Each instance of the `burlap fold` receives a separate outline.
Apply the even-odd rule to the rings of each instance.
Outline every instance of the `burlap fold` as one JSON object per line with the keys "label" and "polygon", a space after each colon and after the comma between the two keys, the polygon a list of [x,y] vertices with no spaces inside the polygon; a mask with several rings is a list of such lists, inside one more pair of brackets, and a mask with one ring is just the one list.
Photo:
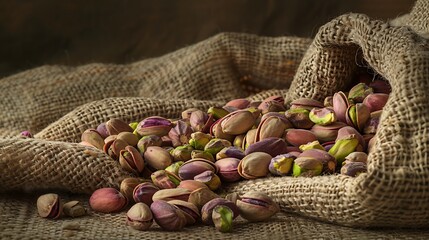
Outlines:
{"label": "burlap fold", "polygon": [[[420,32],[427,28],[429,7],[426,1],[417,1],[414,10],[409,14],[412,24],[391,24],[370,19],[365,15],[349,14],[338,17],[321,28],[313,41],[291,37],[269,38],[243,34],[221,34],[195,45],[161,57],[123,66],[95,64],[76,68],[64,67],[44,67],[32,70],[1,80],[0,89],[4,95],[0,109],[2,136],[8,136],[15,131],[29,129],[38,133],[33,141],[7,137],[0,141],[0,190],[22,190],[29,186],[37,188],[57,188],[77,192],[86,192],[97,187],[114,185],[124,175],[116,164],[101,153],[89,154],[88,149],[68,142],[78,142],[81,131],[114,117],[135,121],[149,115],[175,116],[188,107],[204,108],[265,89],[281,88],[290,90],[263,92],[253,98],[261,98],[273,92],[283,94],[288,102],[299,97],[323,98],[347,87],[360,62],[364,62],[391,83],[392,92],[382,114],[374,150],[369,154],[368,173],[353,178],[337,175],[308,178],[279,177],[244,181],[227,186],[227,191],[263,190],[273,197],[283,209],[321,220],[349,226],[370,227],[429,227],[429,171],[427,167],[429,152],[429,95],[425,94],[429,86],[429,41]],[[100,181],[99,171],[107,177]],[[75,170],[70,172],[71,165]]]}

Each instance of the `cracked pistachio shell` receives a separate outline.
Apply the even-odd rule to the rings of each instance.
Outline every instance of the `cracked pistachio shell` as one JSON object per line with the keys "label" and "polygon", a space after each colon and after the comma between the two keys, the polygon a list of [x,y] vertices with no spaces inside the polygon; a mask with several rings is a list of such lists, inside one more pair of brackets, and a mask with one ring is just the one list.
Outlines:
{"label": "cracked pistachio shell", "polygon": [[239,164],[237,168],[238,173],[244,178],[247,179],[253,179],[267,176],[269,172],[268,168],[271,161],[272,157],[270,154],[263,152],[252,152],[242,159]]}
{"label": "cracked pistachio shell", "polygon": [[229,147],[226,147],[216,154],[216,160],[219,160],[225,158],[235,158],[240,159],[244,158],[245,154],[243,150],[240,148],[233,146]]}
{"label": "cracked pistachio shell", "polygon": [[345,164],[349,162],[362,162],[366,164],[367,162],[368,154],[364,152],[353,152],[351,153],[345,157],[345,161],[342,163]]}
{"label": "cracked pistachio shell", "polygon": [[45,194],[40,196],[37,200],[37,208],[39,216],[46,218],[56,219],[56,218],[60,217],[61,214],[63,209],[62,203],[58,195],[59,194],[50,193],[49,194]]}
{"label": "cracked pistachio shell", "polygon": [[161,147],[155,146],[149,146],[145,152],[144,154],[144,158],[148,165],[157,170],[162,170],[171,165],[173,160],[169,152]]}
{"label": "cracked pistachio shell", "polygon": [[218,231],[223,232],[231,232],[232,230],[233,212],[229,207],[220,205],[214,208],[212,212],[212,219],[215,226]]}
{"label": "cracked pistachio shell", "polygon": [[176,148],[170,151],[171,156],[172,156],[174,161],[186,161],[190,160],[192,155],[191,154],[193,150],[192,146],[191,146],[187,144],[185,145],[176,147]]}
{"label": "cracked pistachio shell", "polygon": [[191,192],[191,193],[189,196],[188,202],[190,202],[194,204],[199,209],[200,209],[208,202],[213,199],[218,198],[219,198],[219,196],[208,188],[209,187],[201,187],[203,188],[199,188]]}
{"label": "cracked pistachio shell", "polygon": [[191,225],[197,222],[200,218],[200,212],[198,208],[192,203],[186,201],[178,200],[171,200],[167,202],[177,207],[182,211],[185,216],[187,220],[187,225]]}
{"label": "cracked pistachio shell", "polygon": [[263,221],[267,220],[273,216],[280,211],[280,209],[277,203],[273,201],[271,197],[266,194],[262,192],[254,191],[250,191],[241,196],[241,199],[237,200],[237,206],[239,209],[241,216],[247,220],[252,222]]}
{"label": "cracked pistachio shell", "polygon": [[310,111],[306,109],[302,108],[291,108],[285,112],[285,115],[287,119],[295,128],[304,129],[309,129],[315,124],[310,119],[309,115]]}
{"label": "cracked pistachio shell", "polygon": [[210,119],[209,115],[206,113],[200,110],[196,110],[191,113],[190,122],[191,128],[192,126],[193,131],[198,132],[207,132],[207,131],[212,124],[213,119]]}
{"label": "cracked pistachio shell", "polygon": [[209,134],[206,134],[202,132],[195,132],[190,135],[191,137],[189,140],[189,145],[191,145],[194,149],[199,150],[204,150],[204,148],[207,144],[212,138],[213,137]]}
{"label": "cracked pistachio shell", "polygon": [[219,119],[223,117],[224,117],[229,114],[229,112],[221,107],[210,107],[207,112],[209,114],[214,115],[212,116],[216,119]]}
{"label": "cracked pistachio shell", "polygon": [[359,142],[355,136],[351,135],[348,137],[336,140],[334,145],[330,148],[329,153],[330,154],[336,158],[338,164],[341,164],[344,160],[346,156],[355,151],[357,146],[358,146]]}
{"label": "cracked pistachio shell", "polygon": [[271,112],[279,112],[284,111],[286,110],[284,104],[284,98],[281,96],[272,96],[263,100],[258,107],[259,111],[260,109],[263,115],[264,114]]}
{"label": "cracked pistachio shell", "polygon": [[150,207],[151,210],[156,223],[163,229],[169,231],[175,231],[180,230],[185,227],[187,221],[186,217],[180,209],[174,205],[162,200],[157,200],[152,203]]}
{"label": "cracked pistachio shell", "polygon": [[193,191],[200,188],[207,188],[208,190],[208,186],[205,184],[201,182],[194,180],[184,180],[183,179],[177,187],[178,188],[183,188],[188,190],[192,192]]}
{"label": "cracked pistachio shell", "polygon": [[350,104],[344,92],[340,91],[336,93],[335,93],[333,97],[333,109],[337,118],[337,120],[342,122],[346,123],[346,120],[347,110]]}
{"label": "cracked pistachio shell", "polygon": [[187,161],[179,168],[179,170],[178,174],[181,179],[184,180],[194,179],[195,176],[203,172],[208,170],[213,172],[216,173],[217,169],[213,162],[201,158],[198,158]]}
{"label": "cracked pistachio shell", "polygon": [[224,133],[221,126],[220,121],[221,123],[222,119],[219,119],[212,125],[210,129],[210,133],[216,138],[220,139],[224,139],[231,142],[234,140],[234,135]]}
{"label": "cracked pistachio shell", "polygon": [[135,131],[141,136],[154,135],[156,135],[160,137],[167,135],[170,130],[171,130],[172,126],[172,125],[171,121],[165,118],[157,116],[154,116],[146,118],[140,122],[139,123]]}
{"label": "cracked pistachio shell", "polygon": [[149,206],[144,203],[136,203],[129,209],[126,215],[127,216],[126,220],[126,224],[131,227],[137,230],[144,231],[149,229],[153,223],[153,217],[152,212]]}
{"label": "cracked pistachio shell", "polygon": [[223,118],[219,122],[221,126],[222,132],[231,135],[238,135],[246,133],[249,130],[255,125],[256,119],[259,114],[255,114],[255,110],[257,113],[257,110],[245,109],[243,110],[238,110],[229,114]]}
{"label": "cracked pistachio shell", "polygon": [[125,149],[121,150],[120,153],[119,158],[119,162],[122,168],[127,171],[131,173],[139,174],[143,172],[144,166],[144,162],[143,158],[137,149],[131,146],[126,146]]}
{"label": "cracked pistachio shell", "polygon": [[287,153],[287,143],[282,138],[270,137],[271,138],[266,138],[258,142],[256,142],[251,145],[245,150],[245,154],[247,155],[251,153],[258,152],[263,152],[267,153],[273,157],[274,157],[281,154]]}
{"label": "cracked pistachio shell", "polygon": [[81,136],[81,141],[89,143],[90,145],[98,149],[103,150],[104,144],[104,140],[97,130],[93,129],[88,129],[84,131]]}
{"label": "cracked pistachio shell", "polygon": [[128,145],[128,143],[120,139],[114,139],[116,140],[111,140],[104,144],[103,151],[109,155],[111,157],[116,160],[118,160],[120,155],[120,152],[125,149]]}
{"label": "cracked pistachio shell", "polygon": [[134,134],[130,132],[122,132],[117,135],[116,139],[120,139],[123,140],[129,144],[127,145],[136,146],[139,140],[137,136]]}
{"label": "cracked pistachio shell", "polygon": [[162,144],[162,140],[161,137],[154,135],[149,135],[141,137],[137,144],[137,147],[140,152],[140,153],[144,153],[149,146],[159,146],[159,148]]}
{"label": "cracked pistachio shell", "polygon": [[162,189],[154,193],[155,194],[151,197],[153,201],[160,200],[168,201],[173,200],[179,200],[188,201],[189,196],[191,192],[189,190],[182,188],[173,188],[169,189]]}
{"label": "cracked pistachio shell", "polygon": [[240,174],[239,174],[237,169],[240,162],[240,159],[234,158],[224,158],[215,162],[216,167],[217,165],[218,170],[218,174],[222,181],[229,182],[234,182],[240,180],[241,178]]}
{"label": "cracked pistachio shell", "polygon": [[201,150],[193,150],[191,153],[191,159],[200,158],[202,158],[212,162],[215,162],[215,159],[212,154],[209,153],[205,151]]}
{"label": "cracked pistachio shell", "polygon": [[311,132],[315,135],[318,141],[322,143],[326,142],[333,141],[337,138],[338,130],[345,126],[347,126],[348,125],[342,122],[335,122],[328,125],[323,126],[318,124],[316,124],[311,128]]}
{"label": "cracked pistachio shell", "polygon": [[170,172],[163,170],[158,170],[151,174],[151,179],[154,185],[161,189],[167,189],[176,188],[180,183],[180,178],[174,174]]}
{"label": "cracked pistachio shell", "polygon": [[316,100],[309,98],[301,98],[291,102],[291,107],[292,109],[297,108],[303,108],[309,111],[314,108],[323,108],[324,106],[322,103]]}
{"label": "cracked pistachio shell", "polygon": [[204,149],[204,151],[205,151],[213,155],[214,156],[224,148],[226,147],[230,147],[232,143],[227,140],[216,138],[213,139],[211,139],[206,145]]}
{"label": "cracked pistachio shell", "polygon": [[133,130],[127,123],[122,120],[117,118],[113,118],[106,122],[106,128],[110,136],[111,135],[116,135],[122,132],[133,132]]}
{"label": "cracked pistachio shell", "polygon": [[257,129],[252,129],[248,131],[245,136],[242,143],[242,147],[241,148],[245,150],[251,145],[255,142],[256,132],[257,134]]}
{"label": "cracked pistachio shell", "polygon": [[167,171],[174,174],[174,175],[178,176],[178,172],[179,168],[185,163],[182,161],[178,161],[173,163],[165,169]]}
{"label": "cracked pistachio shell", "polygon": [[139,184],[134,188],[133,193],[133,198],[136,203],[141,202],[145,203],[145,204],[149,205],[153,202],[152,198],[154,194],[158,191],[159,191],[159,188],[154,185],[153,183],[149,182],[144,182]]}
{"label": "cracked pistachio shell", "polygon": [[369,110],[366,106],[361,103],[357,103],[357,104],[349,106],[347,110],[346,120],[347,124],[354,127],[360,131],[363,131],[364,127],[370,116],[370,114]]}
{"label": "cracked pistachio shell", "polygon": [[314,108],[310,111],[309,116],[310,120],[316,124],[323,125],[328,125],[333,123],[336,122],[337,118],[333,109],[331,108]]}
{"label": "cracked pistachio shell", "polygon": [[255,142],[271,137],[276,137],[280,138],[284,135],[284,131],[287,129],[292,127],[292,124],[288,121],[284,115],[277,116],[275,115],[264,117],[268,114],[265,114],[263,118],[257,128],[257,131],[255,137]]}
{"label": "cracked pistachio shell", "polygon": [[217,175],[213,172],[209,170],[199,174],[194,177],[194,180],[199,181],[205,184],[213,191],[218,190],[221,185],[221,181],[218,175]]}
{"label": "cracked pistachio shell", "polygon": [[138,185],[144,182],[144,180],[143,179],[130,177],[131,178],[126,178],[121,181],[120,188],[120,192],[127,198],[128,202],[130,202],[134,201],[133,198],[133,192],[137,185]]}
{"label": "cracked pistachio shell", "polygon": [[367,164],[363,162],[348,162],[342,166],[340,172],[342,173],[340,174],[346,175],[351,177],[355,177],[362,173],[367,172]]}
{"label": "cracked pistachio shell", "polygon": [[373,93],[373,89],[365,84],[366,83],[358,83],[357,85],[353,86],[350,90],[348,94],[348,99],[355,103],[360,103],[364,100],[366,96]]}
{"label": "cracked pistachio shell", "polygon": [[278,155],[277,156],[271,159],[269,166],[269,170],[273,175],[282,176],[288,175],[291,172],[293,163],[296,158],[296,157],[289,153]]}
{"label": "cracked pistachio shell", "polygon": [[89,200],[90,207],[95,211],[97,212],[108,213],[118,212],[122,210],[127,204],[127,199],[119,191],[114,188],[101,188],[93,192]]}
{"label": "cracked pistachio shell", "polygon": [[194,108],[190,108],[185,110],[181,113],[182,120],[189,120],[191,116],[192,112],[199,110],[200,109]]}
{"label": "cracked pistachio shell", "polygon": [[300,151],[303,151],[312,149],[316,149],[325,150],[325,149],[319,142],[319,141],[315,140],[317,141],[310,142],[306,144],[304,144],[300,146],[299,147]]}
{"label": "cracked pistachio shell", "polygon": [[311,177],[320,175],[323,169],[323,165],[321,161],[312,157],[299,157],[295,159],[293,167],[293,176],[296,177],[302,176],[305,177]]}
{"label": "cracked pistachio shell", "polygon": [[191,138],[191,134],[193,133],[192,128],[187,124],[184,121],[178,120],[173,128],[169,131],[168,135],[172,142],[173,147],[177,147],[188,143]]}
{"label": "cracked pistachio shell", "polygon": [[69,201],[63,205],[63,211],[66,216],[75,217],[79,217],[85,215],[86,215],[86,211],[82,204],[78,201]]}
{"label": "cracked pistachio shell", "polygon": [[201,209],[201,216],[202,222],[206,225],[213,225],[212,213],[215,207],[218,206],[226,206],[230,208],[232,210],[233,214],[233,219],[234,219],[239,216],[239,210],[235,203],[226,199],[222,198],[214,198],[206,203]]}
{"label": "cracked pistachio shell", "polygon": [[331,174],[335,172],[337,163],[336,159],[330,154],[324,150],[316,149],[309,149],[311,150],[306,150],[301,153],[298,157],[310,157],[316,159],[321,162],[323,166],[322,173],[327,174]]}

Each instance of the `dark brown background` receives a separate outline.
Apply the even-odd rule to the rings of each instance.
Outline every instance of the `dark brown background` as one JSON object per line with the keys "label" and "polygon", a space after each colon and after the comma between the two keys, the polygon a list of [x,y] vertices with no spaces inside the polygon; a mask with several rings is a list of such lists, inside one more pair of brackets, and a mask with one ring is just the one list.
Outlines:
{"label": "dark brown background", "polygon": [[164,54],[205,39],[217,33],[226,31],[243,32],[269,36],[291,35],[305,37],[312,37],[320,26],[338,15],[349,12],[364,13],[374,18],[387,20],[408,12],[415,0],[363,0],[359,1],[333,0],[177,0],[149,0],[81,0],[67,1],[51,0],[29,1],[0,0],[0,77],[45,64],[56,64],[77,65],[94,62],[117,63],[125,63]]}

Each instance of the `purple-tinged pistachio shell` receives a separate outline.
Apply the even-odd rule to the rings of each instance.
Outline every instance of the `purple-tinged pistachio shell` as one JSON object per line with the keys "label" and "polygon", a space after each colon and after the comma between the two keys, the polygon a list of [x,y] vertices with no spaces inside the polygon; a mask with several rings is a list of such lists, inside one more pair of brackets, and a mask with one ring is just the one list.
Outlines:
{"label": "purple-tinged pistachio shell", "polygon": [[243,140],[241,148],[245,150],[246,148],[247,150],[248,146],[252,145],[254,142],[257,131],[257,129],[252,129],[248,131]]}
{"label": "purple-tinged pistachio shell", "polygon": [[159,170],[151,174],[151,179],[154,185],[161,189],[167,189],[176,188],[180,183],[180,178],[173,173],[163,170]]}
{"label": "purple-tinged pistachio shell", "polygon": [[113,118],[106,122],[106,127],[109,134],[110,135],[116,135],[122,132],[133,132],[133,130],[127,123],[122,120],[117,118]]}
{"label": "purple-tinged pistachio shell", "polygon": [[366,124],[363,131],[366,134],[376,134],[380,121],[381,113],[382,115],[382,110],[379,111],[371,112],[369,119]]}
{"label": "purple-tinged pistachio shell", "polygon": [[357,85],[353,86],[350,90],[348,94],[348,99],[354,102],[355,103],[361,103],[368,95],[373,93],[373,89],[365,84],[366,83],[358,83]]}
{"label": "purple-tinged pistachio shell", "polygon": [[303,108],[309,111],[310,111],[314,108],[323,108],[324,106],[322,103],[316,100],[308,98],[301,98],[291,102],[291,109],[298,108]]}
{"label": "purple-tinged pistachio shell", "polygon": [[126,221],[127,225],[137,230],[144,231],[150,228],[153,223],[153,217],[152,212],[148,205],[145,204],[140,202],[133,205],[127,212],[127,216]]}
{"label": "purple-tinged pistachio shell", "polygon": [[216,160],[219,160],[225,158],[235,158],[240,159],[244,158],[245,154],[243,150],[240,148],[233,146],[229,147],[226,147],[216,154]]}
{"label": "purple-tinged pistachio shell", "polygon": [[240,215],[247,220],[252,222],[263,221],[267,220],[273,216],[281,210],[277,203],[273,201],[271,197],[264,193],[255,191],[250,191],[241,196],[241,200],[237,200],[237,206],[239,209]]}
{"label": "purple-tinged pistachio shell", "polygon": [[194,180],[184,180],[180,182],[180,184],[176,187],[179,188],[183,188],[188,190],[192,192],[200,188],[205,188],[209,189],[207,185],[201,182]]}
{"label": "purple-tinged pistachio shell", "polygon": [[319,142],[323,143],[326,142],[333,141],[337,138],[338,130],[342,128],[343,127],[347,126],[345,123],[341,122],[334,122],[334,123],[324,126],[316,124],[311,128],[311,132],[313,132]]}
{"label": "purple-tinged pistachio shell", "polygon": [[245,154],[248,155],[251,153],[258,152],[262,152],[267,153],[273,157],[274,157],[281,154],[287,153],[287,146],[286,141],[280,138],[270,137],[272,138],[266,138],[249,146],[245,151]]}
{"label": "purple-tinged pistachio shell", "polygon": [[173,147],[182,146],[180,145],[188,144],[189,140],[191,139],[191,135],[193,132],[191,127],[187,125],[184,121],[179,120],[173,128],[169,131],[168,135],[172,142]]}
{"label": "purple-tinged pistachio shell", "polygon": [[379,79],[377,79],[368,84],[373,90],[374,93],[380,93],[389,94],[391,91],[391,87],[388,81],[383,80]]}
{"label": "purple-tinged pistachio shell", "polygon": [[154,135],[146,135],[148,136],[144,136],[138,141],[137,146],[138,150],[143,154],[149,146],[159,146],[159,148],[162,144],[162,142],[161,137]]}
{"label": "purple-tinged pistachio shell", "polygon": [[283,135],[285,130],[292,127],[292,124],[287,120],[285,116],[281,114],[280,116],[274,116],[264,117],[268,114],[266,114],[261,120],[260,124],[258,125],[257,130],[255,137],[255,142],[271,137],[276,137],[281,138]]}
{"label": "purple-tinged pistachio shell", "polygon": [[200,212],[198,208],[192,203],[186,201],[178,200],[171,200],[167,202],[179,208],[185,216],[187,221],[187,225],[191,225],[197,222],[200,218]]}
{"label": "purple-tinged pistachio shell", "polygon": [[289,121],[295,128],[304,129],[310,129],[314,124],[315,123],[310,120],[309,115],[310,111],[306,109],[302,108],[291,108],[284,113],[286,117]]}
{"label": "purple-tinged pistachio shell", "polygon": [[156,146],[148,146],[147,149],[144,154],[144,158],[146,161],[148,165],[157,170],[162,170],[172,164],[172,158],[168,151],[160,147]]}
{"label": "purple-tinged pistachio shell", "polygon": [[20,134],[21,137],[26,138],[33,138],[33,136],[30,131],[26,130],[24,132],[23,130]]}
{"label": "purple-tinged pistachio shell", "polygon": [[205,184],[213,191],[218,190],[221,185],[221,181],[219,177],[213,171],[209,170],[207,171],[205,171],[199,174],[194,177],[194,180],[199,181]]}
{"label": "purple-tinged pistachio shell", "polygon": [[165,135],[166,136],[162,136],[161,139],[162,140],[161,147],[171,147],[172,149],[173,145],[172,141],[169,136]]}
{"label": "purple-tinged pistachio shell", "polygon": [[240,180],[241,178],[240,174],[239,174],[237,169],[240,162],[240,159],[229,157],[231,158],[224,158],[217,161],[215,163],[218,169],[218,174],[221,179],[226,182],[234,182]]}
{"label": "purple-tinged pistachio shell", "polygon": [[320,175],[323,169],[323,165],[322,162],[312,157],[299,157],[295,159],[293,167],[293,176],[296,177],[302,176],[303,177],[311,177]]}
{"label": "purple-tinged pistachio shell", "polygon": [[336,93],[335,93],[333,97],[333,109],[337,118],[337,120],[342,122],[346,123],[346,120],[347,110],[350,104],[344,92],[340,91]]}
{"label": "purple-tinged pistachio shell", "polygon": [[285,140],[290,144],[294,146],[298,147],[309,142],[312,142],[317,140],[317,138],[315,134],[312,131],[303,129],[287,129],[286,132],[285,136]]}
{"label": "purple-tinged pistachio shell", "polygon": [[220,197],[206,186],[205,187],[199,188],[191,192],[191,193],[189,196],[188,202],[190,202],[194,204],[197,208],[201,210],[202,207],[208,202],[213,199],[218,198]]}
{"label": "purple-tinged pistachio shell", "polygon": [[363,104],[368,108],[371,113],[377,111],[382,110],[386,103],[387,103],[389,96],[388,94],[378,93],[374,93],[376,94],[371,94],[366,97],[363,101]]}
{"label": "purple-tinged pistachio shell", "polygon": [[198,158],[187,161],[179,168],[179,170],[178,174],[181,179],[184,180],[194,179],[195,176],[203,172],[208,170],[213,172],[216,173],[217,169],[213,162],[201,158]]}
{"label": "purple-tinged pistachio shell", "polygon": [[213,225],[212,213],[213,209],[217,206],[226,206],[230,208],[233,212],[233,219],[234,219],[239,216],[239,210],[235,203],[232,202],[228,200],[221,198],[215,198],[205,203],[201,210],[201,216],[202,222],[206,225]]}
{"label": "purple-tinged pistachio shell", "polygon": [[329,96],[325,97],[323,105],[326,107],[333,107],[333,96]]}
{"label": "purple-tinged pistachio shell", "polygon": [[174,205],[162,200],[158,200],[153,202],[150,206],[152,213],[156,223],[163,229],[169,231],[175,231],[183,229],[187,223],[186,217],[180,209]]}
{"label": "purple-tinged pistachio shell", "polygon": [[188,190],[183,188],[172,188],[170,189],[162,189],[158,191],[153,194],[152,199],[153,201],[162,200],[166,201],[175,200],[179,200],[188,201],[190,193],[192,193]]}
{"label": "purple-tinged pistachio shell", "polygon": [[[298,148],[298,151],[289,151],[288,153],[292,155],[293,156],[297,157],[301,154],[301,150],[300,152]],[[294,148],[296,148],[295,146]]]}
{"label": "purple-tinged pistachio shell", "polygon": [[269,112],[279,112],[284,111],[286,110],[284,104],[284,98],[281,96],[272,96],[263,100],[261,103],[258,107],[258,109],[260,109],[263,115]]}
{"label": "purple-tinged pistachio shell", "polygon": [[146,118],[140,122],[139,123],[135,131],[140,135],[143,136],[152,135],[156,135],[160,137],[167,135],[170,130],[171,130],[172,126],[172,125],[171,121],[165,118],[157,116],[152,116],[154,117],[150,117]]}
{"label": "purple-tinged pistachio shell", "polygon": [[175,149],[171,150],[171,152],[170,153],[173,158],[174,161],[183,161],[183,162],[187,161],[191,159],[191,154],[193,150],[192,146],[191,146],[187,144],[185,145],[176,147]]}
{"label": "purple-tinged pistachio shell", "polygon": [[178,174],[179,168],[185,163],[182,161],[178,161],[171,164],[171,165],[164,169],[167,171],[174,174],[174,175],[178,176]]}
{"label": "purple-tinged pistachio shell", "polygon": [[226,110],[220,107],[210,107],[207,112],[209,114],[213,115],[214,119],[216,119],[216,120],[224,117],[230,113]]}
{"label": "purple-tinged pistachio shell", "polygon": [[213,139],[211,139],[206,145],[204,149],[204,151],[205,151],[213,155],[214,156],[224,148],[226,147],[230,147],[231,146],[231,142],[228,141],[223,139],[215,138]]}
{"label": "purple-tinged pistachio shell", "polygon": [[93,192],[89,200],[90,207],[95,211],[97,212],[108,213],[118,212],[122,210],[127,204],[127,200],[125,196],[122,195],[119,191],[114,188],[101,188]]}
{"label": "purple-tinged pistachio shell", "polygon": [[237,135],[246,133],[249,130],[255,125],[256,119],[255,115],[260,115],[254,113],[253,110],[245,109],[243,110],[238,110],[229,114],[220,120],[220,124],[222,129],[222,132],[231,135]]}
{"label": "purple-tinged pistachio shell", "polygon": [[81,141],[89,143],[90,145],[98,149],[103,150],[104,144],[104,140],[97,130],[93,129],[88,129],[84,131],[81,136]]}
{"label": "purple-tinged pistachio shell", "polygon": [[325,174],[331,174],[335,172],[337,163],[336,159],[330,154],[324,150],[315,149],[312,149],[304,151],[297,157],[310,157],[320,161],[321,162],[323,166],[322,173]]}
{"label": "purple-tinged pistachio shell", "polygon": [[253,152],[251,153],[250,153],[245,157],[241,160],[237,168],[238,173],[244,178],[247,179],[253,179],[267,176],[269,172],[268,168],[272,157],[270,154],[263,152]]}
{"label": "purple-tinged pistachio shell", "polygon": [[158,191],[159,191],[159,188],[154,185],[153,183],[149,182],[144,182],[139,184],[134,188],[133,193],[133,198],[136,203],[141,202],[145,203],[145,204],[149,205],[153,202],[152,198],[154,194]]}
{"label": "purple-tinged pistachio shell", "polygon": [[355,177],[362,173],[367,172],[367,164],[363,162],[348,162],[342,166],[340,172],[342,173],[340,174],[346,175],[351,177]]}
{"label": "purple-tinged pistachio shell", "polygon": [[225,106],[229,106],[234,107],[238,109],[244,109],[248,107],[250,103],[251,102],[247,99],[242,98],[240,99],[234,99],[225,104]]}
{"label": "purple-tinged pistachio shell", "polygon": [[357,103],[357,104],[349,106],[347,110],[346,120],[347,124],[354,127],[360,131],[363,131],[363,129],[370,116],[370,113],[367,107],[361,103]]}
{"label": "purple-tinged pistachio shell", "polygon": [[291,171],[294,160],[296,157],[289,153],[284,154],[278,155],[271,159],[269,166],[269,171],[274,175],[280,176],[284,176],[288,175]]}
{"label": "purple-tinged pistachio shell", "polygon": [[134,189],[140,184],[144,182],[144,180],[143,179],[130,177],[131,178],[126,178],[121,181],[120,187],[120,191],[127,199],[129,203],[133,202],[134,201],[133,196]]}
{"label": "purple-tinged pistachio shell", "polygon": [[102,138],[105,138],[109,136],[110,135],[107,129],[106,123],[102,123],[98,125],[96,129],[99,134],[100,134]]}
{"label": "purple-tinged pistachio shell", "polygon": [[212,138],[213,137],[209,134],[206,134],[202,132],[195,132],[191,134],[191,138],[189,139],[189,143],[194,149],[199,150],[204,150],[204,148],[207,144]]}
{"label": "purple-tinged pistachio shell", "polygon": [[208,160],[212,162],[215,162],[215,159],[211,153],[205,151],[199,150],[193,150],[191,153],[191,159],[200,158],[202,158]]}
{"label": "purple-tinged pistachio shell", "polygon": [[50,194],[45,194],[40,196],[37,200],[37,208],[39,216],[46,218],[56,219],[57,218],[61,216],[63,206],[61,200],[58,195],[59,194],[49,193]]}
{"label": "purple-tinged pistachio shell", "polygon": [[357,149],[362,149],[362,150],[366,149],[366,143],[361,134],[354,128],[350,126],[345,126],[338,131],[338,135],[337,136],[336,141],[340,139],[354,137],[352,138],[356,138],[358,140],[359,144],[357,147]]}
{"label": "purple-tinged pistachio shell", "polygon": [[111,140],[106,143],[105,144],[103,147],[103,151],[109,155],[111,157],[116,160],[120,159],[119,158],[120,152],[125,149],[128,145],[128,143],[120,139],[114,139],[116,140]]}
{"label": "purple-tinged pistachio shell", "polygon": [[234,135],[224,133],[222,129],[221,123],[222,119],[218,119],[212,126],[211,125],[210,132],[215,138],[224,139],[231,142],[234,138]]}
{"label": "purple-tinged pistachio shell", "polygon": [[143,172],[144,166],[145,163],[143,158],[137,149],[131,146],[126,146],[125,149],[124,149],[120,151],[119,162],[122,168],[127,171],[138,175]]}
{"label": "purple-tinged pistachio shell", "polygon": [[208,133],[211,126],[214,122],[214,120],[212,116],[200,110],[199,110],[192,112],[190,119],[190,124],[194,132],[201,132]]}
{"label": "purple-tinged pistachio shell", "polygon": [[361,162],[366,164],[367,162],[368,154],[364,152],[353,152],[351,153],[345,157],[345,161],[342,163],[345,164],[349,162]]}
{"label": "purple-tinged pistachio shell", "polygon": [[336,122],[337,118],[333,109],[329,108],[314,108],[310,111],[309,116],[310,120],[314,123],[316,124],[323,125],[328,125],[333,123]]}
{"label": "purple-tinged pistachio shell", "polygon": [[182,120],[189,120],[191,116],[192,112],[199,110],[200,109],[194,108],[190,108],[185,110],[181,113]]}
{"label": "purple-tinged pistachio shell", "polygon": [[325,150],[325,148],[319,143],[320,142],[316,140],[316,141],[311,142],[304,144],[298,147],[302,151],[311,150],[309,149],[314,149]]}
{"label": "purple-tinged pistachio shell", "polygon": [[120,132],[116,137],[116,139],[120,139],[123,140],[128,143],[128,145],[132,146],[136,146],[139,140],[139,138],[134,134],[130,132]]}

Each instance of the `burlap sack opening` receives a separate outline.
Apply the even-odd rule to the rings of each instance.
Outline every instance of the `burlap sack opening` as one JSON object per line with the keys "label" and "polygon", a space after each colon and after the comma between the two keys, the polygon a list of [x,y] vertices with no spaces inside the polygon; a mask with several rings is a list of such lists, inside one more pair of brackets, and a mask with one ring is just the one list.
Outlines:
{"label": "burlap sack opening", "polygon": [[[282,177],[245,181],[228,186],[228,191],[244,192],[253,189],[267,191],[284,209],[321,220],[349,226],[368,227],[428,227],[429,217],[428,187],[429,172],[427,168],[429,141],[428,109],[429,100],[425,92],[429,85],[429,62],[428,41],[413,31],[414,27],[391,26],[383,22],[372,20],[363,15],[349,14],[337,18],[322,27],[310,46],[308,40],[293,38],[266,38],[237,34],[223,34],[201,43],[157,59],[148,60],[126,66],[92,65],[76,68],[51,67],[36,69],[2,80],[0,86],[9,98],[3,99],[1,125],[7,134],[28,128],[38,133],[35,139],[26,140],[14,138],[0,140],[0,184],[2,190],[16,190],[39,188],[57,188],[74,192],[87,193],[98,187],[116,185],[127,174],[100,152],[66,142],[77,142],[82,131],[112,117],[121,117],[127,120],[137,120],[150,115],[176,116],[183,110],[189,107],[205,108],[213,104],[219,104],[229,99],[244,96],[252,92],[236,79],[240,78],[255,89],[291,87],[289,91],[274,91],[284,95],[288,101],[301,97],[323,98],[347,86],[357,66],[355,62],[356,54],[361,51],[364,58],[373,69],[390,81],[393,90],[383,113],[374,151],[370,153],[368,172],[354,179],[338,175],[309,178]],[[418,1],[414,11],[429,10],[427,2]],[[419,13],[421,22],[427,24],[427,11]],[[75,106],[99,99],[104,99],[83,105],[71,111]],[[263,97],[273,92],[265,92],[255,97]],[[128,96],[128,98],[105,98],[113,96]],[[134,96],[143,96],[151,98],[131,98]],[[98,172],[106,174],[97,177]],[[189,100],[171,100],[182,98]],[[19,93],[22,98],[16,98]]]}

